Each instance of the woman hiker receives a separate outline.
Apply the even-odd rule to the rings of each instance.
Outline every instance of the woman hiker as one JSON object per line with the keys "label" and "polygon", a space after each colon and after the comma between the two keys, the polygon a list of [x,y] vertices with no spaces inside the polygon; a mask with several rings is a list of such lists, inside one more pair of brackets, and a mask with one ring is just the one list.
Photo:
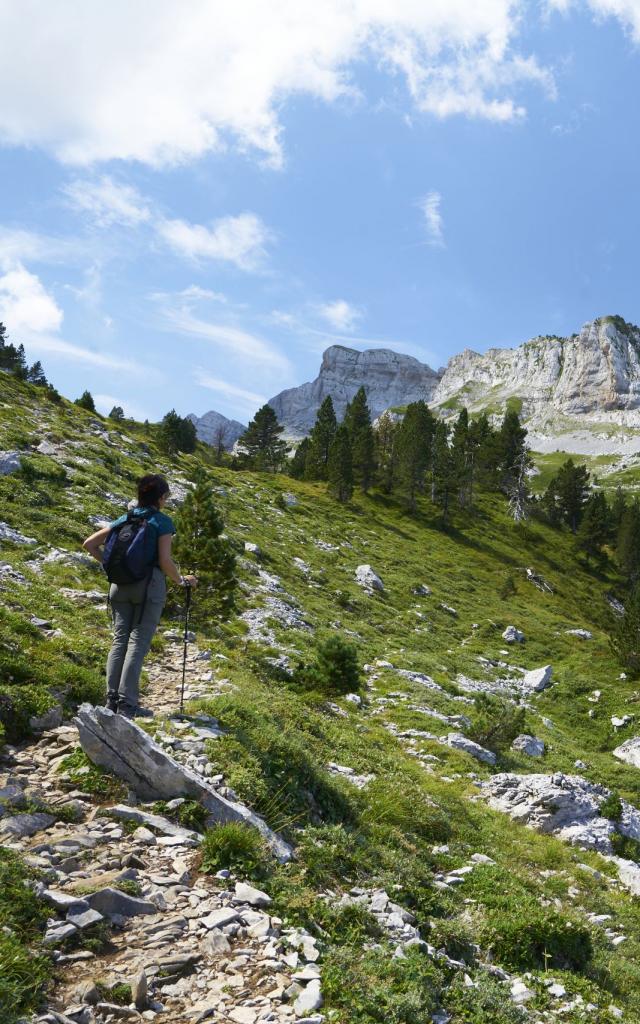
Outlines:
{"label": "woman hiker", "polygon": [[153,716],[139,705],[139,680],[143,662],[159,623],[166,597],[166,575],[180,586],[197,586],[197,578],[192,575],[182,576],[171,555],[172,540],[176,530],[172,519],[162,511],[169,496],[169,487],[162,475],[150,474],[141,478],[137,485],[138,500],[134,509],[88,537],[83,544],[84,549],[102,564],[105,545],[113,531],[132,521],[137,529],[137,519],[146,520],[140,553],[145,577],[135,582],[111,583],[109,593],[114,629],[114,638],[107,662],[107,688],[106,707],[128,718]]}

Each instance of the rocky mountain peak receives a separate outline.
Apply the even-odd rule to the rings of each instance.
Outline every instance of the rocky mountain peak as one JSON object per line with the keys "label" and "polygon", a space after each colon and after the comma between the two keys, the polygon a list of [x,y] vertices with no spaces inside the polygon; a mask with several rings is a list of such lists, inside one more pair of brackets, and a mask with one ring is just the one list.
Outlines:
{"label": "rocky mountain peak", "polygon": [[317,378],[298,387],[285,390],[268,401],[290,436],[303,436],[311,430],[321,403],[330,394],[339,420],[343,417],[347,405],[361,386],[365,387],[372,416],[377,417],[389,407],[423,399],[429,401],[440,379],[440,373],[413,357],[387,349],[356,350],[340,345],[334,345],[325,350]]}

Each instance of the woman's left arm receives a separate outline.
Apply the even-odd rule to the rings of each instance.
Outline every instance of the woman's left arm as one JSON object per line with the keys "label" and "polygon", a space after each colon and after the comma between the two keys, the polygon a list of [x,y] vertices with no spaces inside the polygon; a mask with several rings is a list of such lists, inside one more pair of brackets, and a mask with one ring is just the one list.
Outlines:
{"label": "woman's left arm", "polygon": [[83,543],[83,548],[102,565],[102,558],[103,554],[102,549],[111,531],[111,527],[106,527],[97,531],[86,539]]}

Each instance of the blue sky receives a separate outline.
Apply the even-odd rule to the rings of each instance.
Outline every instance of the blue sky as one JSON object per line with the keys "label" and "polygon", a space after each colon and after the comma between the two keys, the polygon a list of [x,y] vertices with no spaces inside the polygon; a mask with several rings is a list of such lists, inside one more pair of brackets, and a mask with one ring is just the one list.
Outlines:
{"label": "blue sky", "polygon": [[133,415],[157,419],[170,408],[201,414],[211,408],[245,421],[267,397],[316,375],[323,349],[332,344],[397,348],[438,367],[460,349],[515,345],[539,333],[570,334],[592,317],[615,312],[636,323],[640,318],[637,251],[640,234],[638,102],[640,95],[640,0],[325,0],[322,6],[310,0],[238,0],[233,6],[216,0],[87,2],[34,0],[0,0],[0,318],[31,359],[41,358],[52,382],[70,398],[89,387],[104,412],[117,402]]}

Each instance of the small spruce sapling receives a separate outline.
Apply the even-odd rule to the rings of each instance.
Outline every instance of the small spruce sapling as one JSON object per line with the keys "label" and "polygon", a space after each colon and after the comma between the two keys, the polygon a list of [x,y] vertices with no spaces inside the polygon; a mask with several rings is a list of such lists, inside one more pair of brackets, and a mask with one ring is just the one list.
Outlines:
{"label": "small spruce sapling", "polygon": [[200,472],[196,478],[195,487],[188,493],[176,518],[177,532],[175,552],[184,569],[194,573],[198,578],[198,600],[194,610],[200,608],[203,613],[212,614],[220,618],[227,618],[233,609],[237,582],[235,574],[235,556],[228,541],[222,535],[224,528],[223,519],[214,502],[212,489],[204,473]]}

